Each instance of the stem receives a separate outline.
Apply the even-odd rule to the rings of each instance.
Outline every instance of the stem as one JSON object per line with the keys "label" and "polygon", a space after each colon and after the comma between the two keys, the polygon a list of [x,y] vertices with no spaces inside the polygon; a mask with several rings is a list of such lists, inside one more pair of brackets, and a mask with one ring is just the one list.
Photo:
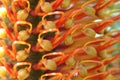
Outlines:
{"label": "stem", "polygon": [[66,76],[68,77],[63,80],[68,80],[73,76],[75,75],[73,74],[80,72],[80,69],[78,69],[74,70],[71,74],[70,72],[69,76]]}
{"label": "stem", "polygon": [[98,0],[97,4],[93,7],[96,9],[103,3],[103,0]]}
{"label": "stem", "polygon": [[69,59],[69,58],[73,56],[80,51],[84,49],[80,47],[80,48],[75,49],[75,50],[64,58],[62,58],[64,59],[60,62],[56,64],[59,65],[63,63]]}
{"label": "stem", "polygon": [[93,28],[96,32],[99,32],[109,26],[113,21],[114,20],[105,20],[107,21],[103,21],[103,24],[97,27]]}
{"label": "stem", "polygon": [[103,9],[107,7],[109,7],[107,6],[116,0],[109,0],[109,1],[104,3],[101,5],[99,5],[101,6],[97,8],[96,11],[97,12],[98,12]]}
{"label": "stem", "polygon": [[98,70],[104,66],[102,62],[101,61],[91,60],[85,60],[80,62],[81,64],[84,63],[95,63],[99,64],[99,65],[93,68],[88,70],[88,72]]}
{"label": "stem", "polygon": [[67,18],[62,19],[56,24],[57,26],[57,28],[59,28],[69,19],[76,16],[78,13],[82,11],[81,7],[80,9],[77,9],[70,13],[69,16],[65,17]]}
{"label": "stem", "polygon": [[104,62],[104,65],[108,65],[109,64],[118,58],[120,58],[120,53],[119,53],[115,55],[109,60]]}
{"label": "stem", "polygon": [[53,48],[57,47],[69,34],[76,28],[80,26],[81,26],[81,24],[77,24],[75,25],[71,28],[64,34],[62,35],[64,36],[62,36],[57,40],[53,43]]}
{"label": "stem", "polygon": [[96,78],[95,77],[97,78],[99,76],[104,75],[108,72],[103,72],[95,74],[94,74],[86,77],[82,79],[85,80],[92,78]]}
{"label": "stem", "polygon": [[117,16],[110,18],[115,21],[120,19],[120,15],[117,15]]}
{"label": "stem", "polygon": [[[103,45],[98,47],[98,48],[95,49],[99,52],[105,49],[114,45],[115,44],[119,43],[120,41],[119,41],[112,43],[110,42],[112,42],[112,40]],[[111,44],[110,44],[110,43],[111,43]]]}
{"label": "stem", "polygon": [[56,0],[53,4],[52,6],[54,11],[56,9],[62,4],[63,0]]}
{"label": "stem", "polygon": [[76,20],[83,18],[87,16],[87,14],[83,13],[81,13],[75,17],[75,21]]}

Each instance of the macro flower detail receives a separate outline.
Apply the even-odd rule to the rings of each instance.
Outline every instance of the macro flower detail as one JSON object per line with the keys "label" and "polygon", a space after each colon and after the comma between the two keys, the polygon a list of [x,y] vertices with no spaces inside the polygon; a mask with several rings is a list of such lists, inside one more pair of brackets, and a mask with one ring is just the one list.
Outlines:
{"label": "macro flower detail", "polygon": [[120,38],[120,0],[0,0],[0,80],[119,80],[120,78]]}

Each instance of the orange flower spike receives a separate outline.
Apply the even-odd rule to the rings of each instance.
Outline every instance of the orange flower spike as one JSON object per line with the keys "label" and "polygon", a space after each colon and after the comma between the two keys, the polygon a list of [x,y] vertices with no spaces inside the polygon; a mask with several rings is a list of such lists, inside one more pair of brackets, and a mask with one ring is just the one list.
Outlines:
{"label": "orange flower spike", "polygon": [[23,4],[23,2],[26,2],[27,3],[27,7],[24,9],[27,10],[29,13],[30,9],[30,4],[28,0],[23,0],[21,1],[17,0],[13,0],[12,3],[12,9],[14,16],[16,20],[18,19],[17,16],[16,7],[15,9],[15,4],[18,3]]}
{"label": "orange flower spike", "polygon": [[[32,24],[26,21],[18,21],[14,24],[14,32],[15,32],[15,35],[17,39],[21,40],[23,41],[26,40],[27,38],[29,38],[29,35],[32,32]],[[18,25],[28,25],[29,26],[29,29],[26,29],[25,31],[23,30],[23,32],[22,31],[18,33]],[[25,38],[24,37],[22,37],[24,34]],[[23,33],[23,35],[19,35]],[[25,35],[27,35],[25,36]],[[26,37],[27,36],[27,37]]]}
{"label": "orange flower spike", "polygon": [[4,23],[1,19],[0,22],[0,24],[6,31],[9,38],[13,41],[15,40],[15,37],[8,28],[8,27],[5,23],[5,21]]}
{"label": "orange flower spike", "polygon": [[62,36],[57,40],[53,43],[53,48],[57,47],[69,34],[72,34],[70,33],[78,28],[76,27],[80,27],[81,25],[82,24],[77,24],[75,25],[68,30],[65,34],[62,35],[64,36]]}
{"label": "orange flower spike", "polygon": [[60,73],[47,73],[49,74],[44,74],[38,79],[41,80],[45,80],[45,77],[49,77],[49,76],[53,77],[57,77],[54,79],[58,80],[62,80],[63,75]]}
{"label": "orange flower spike", "polygon": [[15,20],[14,16],[8,6],[5,0],[2,0],[2,2],[7,10],[8,15],[8,19],[9,18],[11,22],[15,23],[16,22],[16,18]]}
{"label": "orange flower spike", "polygon": [[18,44],[25,45],[29,47],[24,49],[28,54],[30,53],[31,45],[29,43],[21,41],[14,41],[12,44],[12,50],[16,58],[17,54],[16,47],[15,45]]}

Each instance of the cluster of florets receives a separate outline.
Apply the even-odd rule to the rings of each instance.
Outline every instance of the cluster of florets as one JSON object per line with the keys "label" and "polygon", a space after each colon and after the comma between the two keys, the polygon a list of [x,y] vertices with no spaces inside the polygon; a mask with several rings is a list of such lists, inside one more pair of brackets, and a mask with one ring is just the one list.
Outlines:
{"label": "cluster of florets", "polygon": [[[116,29],[115,30],[113,25],[119,22],[120,16],[120,7],[119,9],[120,1],[118,0],[45,0],[5,0],[1,0],[0,3],[0,80],[15,80],[13,79],[22,80],[79,80],[111,80],[120,79],[120,70],[119,61],[120,53],[114,54],[117,51],[119,51],[119,46],[116,45],[120,43],[120,31]],[[35,73],[38,72],[38,74]]]}

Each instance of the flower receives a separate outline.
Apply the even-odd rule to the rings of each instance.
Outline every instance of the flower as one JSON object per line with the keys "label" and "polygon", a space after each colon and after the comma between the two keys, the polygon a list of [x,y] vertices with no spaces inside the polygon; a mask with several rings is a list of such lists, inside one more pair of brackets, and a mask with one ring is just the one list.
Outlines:
{"label": "flower", "polygon": [[120,33],[119,29],[117,29],[115,25],[118,24],[120,17],[120,9],[118,6],[120,2],[119,0],[39,0],[35,1],[29,0],[0,0],[0,34],[1,32],[0,41],[0,46],[1,50],[0,57],[0,66],[1,74],[0,79],[11,80],[15,79],[20,80],[47,80],[45,79],[52,80],[92,80],[107,80],[120,79],[119,58],[120,57],[119,48],[120,39],[119,37]]}

